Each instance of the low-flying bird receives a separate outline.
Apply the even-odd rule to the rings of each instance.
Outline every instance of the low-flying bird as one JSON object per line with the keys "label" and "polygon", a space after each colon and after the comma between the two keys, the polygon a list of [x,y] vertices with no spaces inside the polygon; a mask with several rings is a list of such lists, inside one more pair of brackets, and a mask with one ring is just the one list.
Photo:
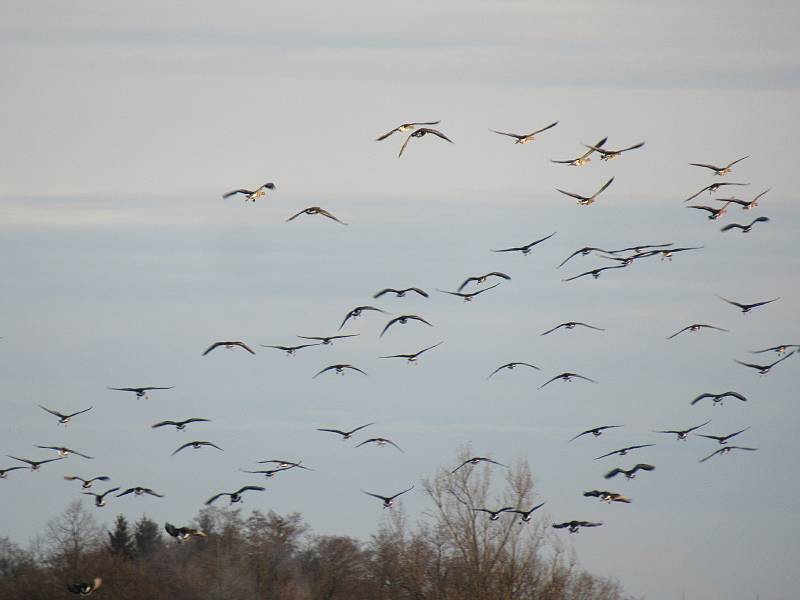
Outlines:
{"label": "low-flying bird", "polygon": [[741,309],[743,313],[747,313],[754,308],[762,306],[776,301],[780,299],[779,297],[770,300],[758,302],[750,304],[746,304],[733,301],[727,299],[721,296],[717,297],[728,303]]}
{"label": "low-flying bird", "polygon": [[364,445],[370,443],[374,443],[378,446],[382,446],[389,445],[393,446],[400,451],[404,452],[397,444],[387,438],[379,437],[368,439],[358,444],[356,448]]}
{"label": "low-flying bird", "polygon": [[222,448],[213,443],[206,441],[192,441],[186,443],[182,445],[173,452],[172,455],[173,456],[180,452],[182,450],[190,447],[194,449],[199,449],[204,446],[216,448],[222,452]]}
{"label": "low-flying bird", "polygon": [[439,292],[460,297],[466,302],[472,301],[474,297],[480,294],[496,287],[500,285],[500,283],[497,283],[486,288],[481,289],[471,293],[456,292],[441,290],[437,290]]}
{"label": "low-flying bird", "polygon": [[595,527],[603,525],[599,522],[593,522],[573,520],[571,521],[557,524],[553,524],[552,527],[557,529],[568,528],[569,533],[578,533],[581,527]]}
{"label": "low-flying bird", "polygon": [[381,500],[383,501],[383,508],[391,508],[396,498],[405,493],[414,489],[413,484],[411,487],[392,496],[384,496],[377,494],[372,493],[362,490],[361,491],[366,494]]}
{"label": "low-flying bird", "polygon": [[242,502],[242,496],[244,492],[252,490],[253,491],[265,491],[266,488],[258,486],[247,485],[242,487],[236,491],[228,493],[220,493],[208,499],[205,503],[206,505],[210,505],[222,496],[229,496],[230,500],[230,504],[238,503]]}
{"label": "low-flying bird", "polygon": [[628,470],[617,468],[610,470],[604,477],[609,480],[619,474],[624,474],[627,479],[634,479],[638,470],[647,471],[651,471],[655,470],[655,466],[648,464],[640,463]]}
{"label": "low-flying bird", "polygon": [[286,222],[289,222],[304,214],[309,215],[321,215],[337,222],[343,225],[347,225],[349,224],[340,220],[328,211],[320,207],[316,206],[306,208],[295,214],[286,219]]}
{"label": "low-flying bird", "polygon": [[591,196],[584,196],[556,188],[556,190],[563,194],[577,199],[577,205],[587,206],[593,204],[598,196],[606,189],[607,189],[614,180],[614,177],[612,177],[604,184]]}
{"label": "low-flying bird", "polygon": [[[16,457],[11,455],[7,455],[8,457],[28,464],[31,471],[38,471],[42,465],[47,463],[62,460],[66,458],[64,456],[60,456],[56,458],[51,459],[47,459],[39,461],[30,460],[30,459]],[[5,469],[8,471],[12,469]]]}
{"label": "low-flying bird", "polygon": [[16,470],[25,469],[26,467],[19,466],[15,466],[13,467],[6,468],[4,469],[0,469],[0,479],[6,479],[7,477],[8,472],[10,472]]}
{"label": "low-flying bird", "polygon": [[402,156],[405,149],[409,142],[413,138],[421,138],[428,134],[432,134],[446,141],[453,143],[445,134],[435,129],[424,127],[422,127],[410,133],[403,143],[399,152],[398,157]]}
{"label": "low-flying bird", "polygon": [[631,451],[636,449],[654,446],[656,444],[645,444],[643,445],[638,445],[630,446],[613,451],[597,457],[596,456],[595,460],[604,458],[610,456],[614,455],[625,456]]}
{"label": "low-flying bird", "polygon": [[500,366],[487,376],[487,380],[493,376],[498,372],[504,369],[512,370],[518,366],[525,366],[537,370],[541,370],[540,368],[532,364],[523,362],[511,362]]}
{"label": "low-flying bird", "polygon": [[514,144],[525,144],[534,141],[536,135],[552,128],[558,124],[558,121],[546,126],[531,133],[524,134],[508,133],[490,129],[494,133],[510,137],[515,138]]}
{"label": "low-flying bird", "polygon": [[261,344],[260,346],[269,348],[278,349],[286,352],[288,356],[293,356],[299,350],[303,348],[315,346],[322,345],[321,343],[315,343],[311,344],[304,344],[293,346],[266,345]]}
{"label": "low-flying bird", "polygon": [[346,364],[335,364],[324,368],[314,375],[311,379],[315,378],[325,372],[332,370],[334,370],[336,374],[340,375],[344,375],[344,370],[347,369],[353,370],[361,373],[367,376],[367,373],[360,369],[352,365]]}
{"label": "low-flying bird", "polygon": [[323,345],[332,345],[333,340],[341,339],[358,336],[360,334],[344,334],[340,335],[336,335],[324,337],[320,336],[296,336],[302,339],[305,339],[319,341]]}
{"label": "low-flying bird", "polygon": [[594,380],[584,376],[574,373],[569,372],[565,372],[555,376],[537,388],[541,389],[550,383],[560,379],[566,382],[570,382],[573,378],[577,378],[585,380],[592,383],[599,383]]}
{"label": "low-flying bird", "polygon": [[715,193],[720,187],[725,186],[747,186],[751,184],[747,183],[741,183],[723,182],[718,183],[714,183],[710,185],[703,188],[699,191],[685,200],[683,202],[687,202],[692,200],[707,190],[711,194]]}
{"label": "low-flying bird", "polygon": [[685,331],[696,332],[703,328],[713,329],[724,332],[728,332],[728,330],[714,326],[705,324],[692,324],[682,329],[666,338],[668,340],[673,338]]}
{"label": "low-flying bird", "polygon": [[241,189],[234,190],[223,194],[223,200],[238,194],[241,194],[245,196],[245,202],[250,201],[254,202],[259,198],[266,195],[266,190],[275,190],[276,188],[275,183],[269,182],[262,185],[255,190]]}
{"label": "low-flying bird", "polygon": [[473,282],[479,284],[483,283],[490,277],[498,277],[509,281],[511,277],[504,273],[495,271],[485,274],[486,275],[468,277],[457,289],[458,292],[460,292],[469,284]]}
{"label": "low-flying bird", "polygon": [[660,248],[666,248],[670,247],[674,245],[674,243],[663,243],[659,244],[642,244],[630,247],[609,251],[601,250],[601,252],[606,252],[609,254],[618,254],[626,252],[633,252],[637,254],[653,249]]}
{"label": "low-flying bird", "polygon": [[390,320],[383,329],[379,337],[382,337],[391,326],[396,323],[402,324],[406,324],[410,320],[415,320],[423,323],[427,325],[432,327],[432,324],[427,321],[421,317],[414,315],[401,315]]}
{"label": "low-flying bird", "polygon": [[376,141],[381,141],[389,137],[397,132],[404,132],[408,131],[413,130],[417,127],[423,125],[437,125],[442,121],[434,121],[432,122],[417,122],[405,123],[376,138]]}
{"label": "low-flying bird", "polygon": [[260,474],[265,475],[266,478],[272,478],[276,474],[283,471],[289,470],[294,467],[279,467],[274,469],[258,470],[250,470],[240,469],[240,471],[250,474]]}
{"label": "low-flying bird", "polygon": [[85,495],[89,495],[94,497],[96,507],[102,507],[106,505],[105,497],[109,494],[122,489],[118,487],[114,487],[100,494],[89,492],[81,492]]}
{"label": "low-flying bird", "polygon": [[91,583],[83,582],[73,583],[67,584],[67,590],[72,593],[82,596],[88,596],[102,586],[102,579],[99,577],[95,577]]}
{"label": "low-flying bird", "polygon": [[420,355],[436,347],[440,346],[444,342],[440,342],[436,344],[425,348],[415,353],[409,354],[401,354],[385,356],[378,357],[383,359],[392,358],[402,358],[406,359],[408,363],[417,364],[417,361]]}
{"label": "low-flying bird", "polygon": [[696,250],[705,248],[703,245],[698,247],[687,247],[659,249],[655,249],[643,252],[636,255],[637,258],[643,258],[660,254],[662,262],[665,259],[672,260],[674,254],[679,252]]}
{"label": "low-flying bird", "polygon": [[568,330],[574,329],[577,326],[581,326],[600,331],[605,331],[605,329],[600,328],[581,322],[573,322],[571,321],[569,322],[562,323],[546,331],[541,334],[543,336],[553,332],[563,327]]}
{"label": "low-flying bird", "polygon": [[796,350],[800,350],[800,344],[781,344],[773,347],[755,351],[751,351],[751,353],[757,354],[769,352],[776,352],[779,356],[782,355],[792,348],[795,348]]}
{"label": "low-flying bird", "polygon": [[608,138],[604,137],[596,143],[592,147],[579,157],[573,159],[561,160],[555,160],[551,159],[551,162],[559,164],[564,164],[579,167],[584,165],[591,161],[590,155],[596,151],[594,148],[598,148],[604,145]]}
{"label": "low-flying bird", "polygon": [[489,509],[483,508],[473,508],[472,510],[476,512],[484,512],[488,514],[490,521],[495,521],[499,519],[501,513],[511,511],[513,511],[513,506],[511,507],[505,507],[495,511]]}
{"label": "low-flying bird", "polygon": [[350,318],[354,319],[359,317],[365,311],[375,311],[383,313],[388,315],[387,311],[371,306],[358,306],[347,313],[340,326],[338,330],[341,330]]}
{"label": "low-flying bird", "polygon": [[699,462],[704,462],[716,455],[719,454],[721,455],[726,454],[735,449],[750,451],[756,451],[757,448],[748,447],[732,446],[724,446],[726,447],[720,448],[711,454],[699,460]]}
{"label": "low-flying bird", "polygon": [[767,189],[756,196],[751,200],[747,201],[731,197],[727,199],[720,199],[720,201],[729,201],[736,204],[741,206],[743,210],[750,210],[757,206],[758,206],[758,200],[771,190]]}
{"label": "low-flying bird", "polygon": [[165,387],[160,387],[150,386],[148,387],[132,387],[118,388],[108,387],[107,389],[116,391],[120,391],[133,392],[137,398],[141,398],[148,399],[149,397],[148,392],[154,390],[164,390],[173,389],[175,386]]}
{"label": "low-flying bird", "polygon": [[149,488],[139,486],[135,486],[127,489],[121,493],[116,496],[121,497],[125,495],[133,493],[136,496],[141,496],[147,494],[156,497],[163,498],[165,495],[160,494]]}
{"label": "low-flying bird", "polygon": [[631,499],[619,493],[612,492],[605,490],[593,490],[582,493],[584,497],[597,497],[601,502],[605,502],[609,503],[614,502],[631,503]]}
{"label": "low-flying bird", "polygon": [[45,411],[59,418],[59,423],[65,425],[74,417],[80,414],[87,412],[93,408],[92,407],[72,413],[68,414],[64,414],[54,410],[48,408],[41,405],[37,405]]}
{"label": "low-flying bird", "polygon": [[55,450],[58,454],[59,457],[65,458],[71,454],[77,455],[87,459],[93,459],[95,458],[81,453],[72,449],[62,446],[50,446],[36,445],[37,448]]}
{"label": "low-flying bird", "polygon": [[276,464],[279,468],[283,469],[298,468],[313,471],[314,469],[309,468],[303,465],[299,462],[290,461],[279,459],[268,459],[270,460],[257,461],[258,464]]}
{"label": "low-flying bird", "polygon": [[765,216],[761,216],[754,219],[751,223],[747,225],[743,225],[735,223],[728,224],[722,227],[720,231],[724,232],[728,231],[732,229],[740,229],[743,233],[747,233],[751,230],[755,223],[764,222],[769,222],[769,218]]}
{"label": "low-flying bird", "polygon": [[213,350],[219,347],[224,347],[227,349],[231,349],[235,347],[240,347],[246,350],[251,354],[255,355],[255,352],[248,346],[244,342],[238,341],[218,341],[210,345],[202,354],[203,357]]}
{"label": "low-flying bird", "polygon": [[595,437],[599,437],[605,430],[613,428],[618,428],[623,426],[620,425],[613,425],[609,426],[601,426],[586,430],[576,435],[568,441],[570,442],[575,440],[584,435],[591,434]]}
{"label": "low-flying bird", "polygon": [[708,220],[715,220],[726,213],[727,209],[730,204],[728,200],[725,204],[718,208],[701,205],[691,205],[686,208],[702,210],[709,213]]}
{"label": "low-flying bird", "polygon": [[162,421],[152,425],[151,428],[159,428],[165,426],[174,426],[176,429],[176,431],[185,431],[187,425],[194,422],[210,422],[210,419],[200,418],[195,418],[194,417],[181,421],[174,421],[168,420]]}
{"label": "low-flying bird", "polygon": [[718,436],[705,434],[695,434],[696,436],[703,437],[714,440],[716,440],[719,444],[724,445],[732,438],[748,430],[749,427],[743,429],[727,435],[722,436]]}
{"label": "low-flying bird", "polygon": [[531,251],[533,247],[541,243],[550,238],[556,234],[556,232],[554,232],[549,235],[528,244],[523,246],[496,250],[492,250],[492,252],[512,252],[519,251],[524,255],[528,255]]}
{"label": "low-flying bird", "polygon": [[81,488],[86,489],[90,489],[94,481],[101,481],[105,482],[110,480],[110,476],[97,476],[90,479],[85,479],[78,476],[68,475],[63,478],[68,481],[73,481],[77,480],[82,482]]}
{"label": "low-flying bird", "polygon": [[403,297],[410,292],[414,292],[423,297],[428,298],[429,294],[423,290],[419,288],[415,287],[411,287],[407,288],[400,289],[390,288],[386,288],[381,290],[372,296],[375,299],[377,299],[384,295],[388,293],[393,293],[397,298]]}
{"label": "low-flying bird", "polygon": [[199,529],[187,527],[177,527],[167,522],[165,525],[165,529],[168,534],[179,542],[183,542],[195,537],[207,537],[206,533]]}
{"label": "low-flying bird", "polygon": [[760,375],[767,375],[771,369],[781,362],[785,360],[796,352],[793,352],[785,355],[781,358],[768,365],[760,365],[756,364],[748,363],[734,359],[735,362],[741,365],[758,370]]}
{"label": "low-flying bird", "polygon": [[733,391],[728,391],[720,394],[706,393],[700,394],[690,402],[691,405],[695,405],[700,401],[706,398],[711,398],[714,405],[718,404],[722,405],[724,398],[728,397],[732,397],[744,402],[748,400],[742,395]]}
{"label": "low-flying bird", "polygon": [[316,429],[319,431],[335,433],[341,435],[343,441],[351,438],[353,434],[376,423],[372,422],[355,428],[349,431],[344,431],[336,429],[320,428]]}
{"label": "low-flying bird", "polygon": [[731,172],[734,165],[744,160],[749,157],[749,155],[735,160],[722,167],[716,166],[711,164],[701,163],[688,163],[692,166],[697,166],[703,168],[709,169],[713,171],[715,176],[723,176]]}
{"label": "low-flying bird", "polygon": [[601,248],[593,247],[584,247],[578,250],[577,250],[571,254],[559,264],[557,268],[561,268],[565,264],[574,257],[578,255],[586,256],[593,252],[609,252]]}
{"label": "low-flying bird", "polygon": [[532,507],[529,511],[524,511],[517,509],[510,511],[508,511],[521,515],[519,523],[522,524],[530,522],[532,513],[543,506],[546,503],[544,502]]}
{"label": "low-flying bird", "polygon": [[675,434],[678,440],[685,441],[688,439],[688,434],[706,425],[712,421],[708,420],[702,424],[682,430],[665,430],[653,431],[656,433]]}
{"label": "low-flying bird", "polygon": [[475,465],[481,462],[489,463],[508,468],[508,466],[504,464],[498,462],[486,457],[473,457],[466,460],[453,470],[450,474],[453,474],[460,469],[468,464]]}
{"label": "low-flying bird", "polygon": [[585,276],[591,275],[595,279],[599,278],[601,273],[604,271],[614,269],[624,268],[628,265],[623,263],[611,266],[603,267],[594,269],[566,279],[562,279],[562,282],[567,282],[572,281]]}
{"label": "low-flying bird", "polygon": [[612,160],[619,157],[625,152],[644,147],[645,143],[644,141],[634,145],[617,150],[610,150],[597,146],[584,145],[584,146],[601,154],[601,160],[606,161]]}

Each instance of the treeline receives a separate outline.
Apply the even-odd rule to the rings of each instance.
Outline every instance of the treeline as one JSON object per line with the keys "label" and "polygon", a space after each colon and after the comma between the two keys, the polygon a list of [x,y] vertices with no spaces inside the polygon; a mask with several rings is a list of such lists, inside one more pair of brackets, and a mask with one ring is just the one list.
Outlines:
{"label": "treeline", "polygon": [[525,525],[510,516],[494,521],[472,508],[503,501],[515,506],[527,506],[533,498],[533,484],[526,464],[521,464],[508,471],[505,493],[498,498],[489,498],[490,472],[488,468],[463,469],[454,475],[445,469],[422,485],[433,506],[421,522],[409,527],[399,505],[385,512],[386,520],[368,542],[345,536],[315,536],[297,513],[282,515],[253,511],[245,517],[239,509],[202,508],[192,523],[174,523],[178,526],[191,525],[207,535],[179,542],[164,533],[164,526],[144,517],[132,524],[120,514],[109,532],[100,529],[91,510],[78,500],[47,524],[46,531],[27,550],[0,536],[0,600],[48,600],[68,597],[67,584],[103,579],[103,585],[91,597],[123,600],[337,600],[623,600],[622,588],[615,582],[580,571],[570,553],[563,550],[547,524],[535,519]]}

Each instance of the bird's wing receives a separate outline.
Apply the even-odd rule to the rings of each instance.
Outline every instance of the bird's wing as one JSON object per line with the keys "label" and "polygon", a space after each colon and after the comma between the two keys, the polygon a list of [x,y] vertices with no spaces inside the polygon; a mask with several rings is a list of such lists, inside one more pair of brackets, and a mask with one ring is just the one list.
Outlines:
{"label": "bird's wing", "polygon": [[[203,357],[213,350],[221,345],[223,345],[222,342],[216,342],[212,344],[202,353]],[[117,388],[113,388],[111,389],[115,389]],[[132,390],[127,390],[130,391]]]}
{"label": "bird's wing", "polygon": [[73,417],[86,412],[90,411],[93,407],[89,407],[89,408],[73,413],[70,415],[67,416],[72,417]]}
{"label": "bird's wing", "polygon": [[432,326],[432,324],[427,321],[423,318],[415,315],[407,315],[407,318],[417,320],[426,324],[430,326]]}
{"label": "bird's wing", "polygon": [[220,493],[215,495],[208,499],[205,503],[206,505],[210,505],[214,502],[221,497],[226,495],[230,496],[232,494],[226,493]]}
{"label": "bird's wing", "polygon": [[487,379],[491,378],[494,375],[501,370],[508,367],[509,364],[512,364],[510,363],[508,363],[497,368],[491,373],[487,376]]}
{"label": "bird's wing", "polygon": [[406,138],[402,145],[398,155],[398,157],[402,156],[403,153],[407,145],[412,137],[412,134],[409,134]]}
{"label": "bird's wing", "polygon": [[388,132],[376,138],[376,141],[381,141],[387,138],[396,132],[399,131],[400,127],[396,127]]}
{"label": "bird's wing", "polygon": [[556,191],[558,191],[561,193],[574,198],[581,200],[585,200],[587,198],[586,197],[557,188],[556,187]]}
{"label": "bird's wing", "polygon": [[305,209],[304,209],[286,219],[286,222],[289,222],[295,219],[301,215],[305,213]]}
{"label": "bird's wing", "polygon": [[131,493],[134,492],[134,488],[130,488],[115,496],[117,497],[121,497],[123,496]]}
{"label": "bird's wing", "polygon": [[560,378],[560,375],[557,375],[546,382],[540,386],[539,387],[538,389],[541,389],[550,383]]}
{"label": "bird's wing", "polygon": [[363,494],[364,493],[371,496],[384,501],[388,500],[389,498],[376,494],[361,490]]}
{"label": "bird's wing", "polygon": [[393,499],[414,489],[414,485],[403,491],[398,493],[391,497]]}
{"label": "bird's wing", "polygon": [[596,459],[594,460],[600,459],[617,454],[619,451],[620,450],[616,450],[594,458]]}
{"label": "bird's wing", "polygon": [[701,461],[698,462],[704,462],[708,460],[714,456],[724,451],[725,450],[724,448],[720,448],[709,455],[699,460]]}
{"label": "bird's wing", "polygon": [[721,299],[727,303],[738,307],[740,308],[744,308],[745,307],[743,304],[733,301],[727,299],[721,296],[717,295],[717,297]]}
{"label": "bird's wing", "polygon": [[372,422],[361,426],[354,429],[347,433],[350,435],[367,427],[375,424],[376,423]]}
{"label": "bird's wing", "polygon": [[500,285],[500,283],[496,283],[496,284],[490,286],[476,291],[470,294],[466,294],[469,296],[475,296],[479,294],[494,288]]}
{"label": "bird's wing", "polygon": [[686,327],[666,338],[667,340],[671,339],[675,337],[681,333],[689,329],[689,326]]}
{"label": "bird's wing", "polygon": [[453,474],[458,470],[464,466],[470,463],[470,460],[466,460],[452,471],[451,470],[451,474]]}
{"label": "bird's wing", "polygon": [[611,177],[594,195],[593,197],[595,197],[602,193],[604,190],[608,188],[613,181],[614,181],[615,177]]}
{"label": "bird's wing", "polygon": [[735,228],[741,229],[745,229],[746,227],[739,224],[733,223],[723,226],[720,230],[720,231],[725,232]]}
{"label": "bird's wing", "polygon": [[624,148],[618,151],[618,153],[622,153],[631,150],[640,148],[644,146],[646,142],[641,142],[626,148]]}
{"label": "bird's wing", "polygon": [[541,334],[543,336],[553,332],[558,329],[562,327],[564,324],[562,323],[546,331]]}
{"label": "bird's wing", "polygon": [[498,134],[511,137],[518,139],[520,139],[526,137],[526,135],[523,135],[512,133],[503,132],[491,129],[488,129],[491,131]]}
{"label": "bird's wing", "polygon": [[344,225],[348,224],[340,220],[327,210],[320,208],[318,212],[322,215],[339,223]]}
{"label": "bird's wing", "polygon": [[732,162],[727,165],[726,168],[729,168],[738,163],[746,159],[747,158],[749,158],[749,155],[747,155]]}
{"label": "bird's wing", "polygon": [[550,124],[540,129],[535,131],[528,135],[535,135],[550,129],[554,127],[558,124],[558,121],[555,122]]}
{"label": "bird's wing", "polygon": [[67,449],[70,453],[75,454],[84,458],[89,459],[94,459],[94,457],[89,456],[79,452],[71,449]]}
{"label": "bird's wing", "polygon": [[312,378],[315,378],[321,374],[332,369],[335,369],[336,367],[335,365],[331,365],[331,366],[326,367],[314,375]]}
{"label": "bird's wing", "polygon": [[587,377],[577,374],[572,374],[573,377],[577,377],[593,383],[598,383],[597,381]]}
{"label": "bird's wing", "polygon": [[244,343],[239,341],[238,341],[233,344],[241,347],[250,353],[254,355],[255,355],[255,352]]}
{"label": "bird's wing", "polygon": [[352,370],[354,370],[361,373],[365,375],[367,375],[367,373],[360,369],[354,366],[350,365],[345,365],[344,368],[348,368]]}
{"label": "bird's wing", "polygon": [[439,131],[434,129],[428,128],[421,128],[428,133],[431,133],[451,143],[453,143],[446,135]]}
{"label": "bird's wing", "polygon": [[[751,304],[750,307],[752,308],[765,305],[771,303],[780,299],[779,297],[774,299],[766,301],[763,301]],[[77,414],[81,414],[79,413],[74,413]],[[82,411],[80,412],[84,412],[86,411]]]}
{"label": "bird's wing", "polygon": [[406,290],[407,291],[413,291],[426,298],[428,298],[429,294],[423,290],[419,288],[415,287],[411,287]]}
{"label": "bird's wing", "polygon": [[722,169],[714,165],[702,163],[689,163],[690,166],[696,166],[709,169],[711,170],[718,171]]}
{"label": "bird's wing", "polygon": [[604,478],[609,479],[614,477],[619,474],[625,472],[621,469],[619,468],[614,468],[605,475]]}
{"label": "bird's wing", "polygon": [[162,421],[152,425],[151,428],[156,428],[169,425],[176,425],[179,423],[172,421]]}
{"label": "bird's wing", "polygon": [[162,498],[164,497],[163,495],[158,493],[151,489],[147,488],[145,488],[143,492],[156,497]]}
{"label": "bird's wing", "polygon": [[51,414],[60,418],[65,418],[65,415],[62,414],[58,412],[45,407],[41,405],[37,405],[41,408],[47,412]]}
{"label": "bird's wing", "polygon": [[240,193],[242,194],[246,194],[248,195],[253,193],[253,191],[244,189],[238,189],[226,193],[221,196],[225,199],[232,196]]}

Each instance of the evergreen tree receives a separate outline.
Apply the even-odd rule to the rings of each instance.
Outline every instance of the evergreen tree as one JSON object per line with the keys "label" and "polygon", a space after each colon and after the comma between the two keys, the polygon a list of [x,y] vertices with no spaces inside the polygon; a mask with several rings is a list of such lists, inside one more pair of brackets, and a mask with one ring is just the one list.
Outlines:
{"label": "evergreen tree", "polygon": [[146,559],[153,555],[156,551],[162,547],[163,543],[161,535],[160,528],[157,523],[145,516],[143,516],[135,525],[135,538],[136,556],[140,559]]}
{"label": "evergreen tree", "polygon": [[114,531],[108,531],[109,541],[106,547],[109,553],[115,556],[125,559],[130,559],[134,557],[135,550],[134,541],[129,530],[128,523],[123,515],[118,515],[115,521],[115,527]]}

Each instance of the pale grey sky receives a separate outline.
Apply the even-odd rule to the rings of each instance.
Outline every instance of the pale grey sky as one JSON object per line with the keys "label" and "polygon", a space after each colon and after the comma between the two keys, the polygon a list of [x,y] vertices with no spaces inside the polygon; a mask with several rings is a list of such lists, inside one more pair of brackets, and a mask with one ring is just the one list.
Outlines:
{"label": "pale grey sky", "polygon": [[[794,145],[798,135],[798,9],[795,4],[608,2],[566,2],[542,8],[527,2],[250,3],[45,2],[0,5],[3,142],[0,146],[0,262],[5,283],[0,303],[0,365],[6,409],[1,453],[37,457],[33,444],[64,444],[99,458],[91,462],[72,457],[39,473],[14,472],[2,483],[6,533],[22,543],[78,494],[60,475],[108,472],[117,485],[148,485],[167,494],[163,500],[122,498],[97,514],[109,524],[116,513],[166,520],[189,519],[213,493],[260,481],[237,471],[265,458],[299,458],[317,471],[289,472],[267,482],[268,492],[245,499],[245,507],[301,512],[316,531],[366,537],[375,529],[382,511],[357,490],[396,492],[432,473],[465,443],[501,462],[527,457],[551,519],[602,519],[604,527],[571,537],[583,567],[619,578],[629,592],[657,600],[688,598],[739,600],[791,597],[799,582],[793,569],[800,531],[794,462],[798,357],[792,357],[764,379],[732,361],[764,358],[747,352],[781,343],[799,343]],[[215,339],[242,339],[251,344],[291,344],[297,335],[333,334],[350,308],[372,302],[393,313],[417,312],[436,326],[399,328],[377,338],[388,317],[368,314],[346,329],[361,336],[287,358],[276,351],[200,353]],[[714,180],[688,162],[725,162],[750,154],[725,180],[750,182],[741,198],[772,188],[752,213],[733,209],[717,223],[684,208],[683,199]],[[560,280],[601,264],[597,257],[576,258],[559,271],[554,266],[581,246],[618,247],[651,241],[706,248],[565,284]],[[717,447],[700,437],[683,444],[650,431],[696,425],[710,418],[709,434],[752,428],[738,439],[760,451],[696,462]],[[614,149],[646,139],[646,147],[613,162],[576,169],[553,165],[607,134]],[[379,144],[373,138],[404,121],[431,119],[454,141],[414,140],[400,160],[397,135]],[[465,277],[495,269],[513,278],[467,305],[434,289],[455,289]],[[368,433],[392,438],[407,451],[361,447],[313,431],[317,427],[352,427],[372,421]],[[279,188],[252,206],[220,194],[270,180]],[[184,434],[148,428],[155,421],[195,415],[214,419]],[[580,496],[591,488],[622,490],[635,499],[630,506],[604,506]],[[644,460],[658,468],[630,482],[602,479],[606,470]],[[750,402],[688,406],[700,391],[740,390]],[[553,188],[591,193],[613,174],[615,182],[592,207],[579,207]],[[486,130],[530,131],[559,119],[559,125],[525,147]],[[371,300],[381,287],[423,286],[433,297]],[[285,218],[310,205],[325,206],[350,226],[304,217],[286,225]],[[744,317],[714,295],[750,302],[781,296],[780,301]],[[146,401],[104,388],[134,385],[175,385]],[[310,377],[333,362],[353,362],[370,376]],[[414,367],[376,357],[419,349],[443,340]],[[37,404],[66,411],[95,406],[63,430]],[[523,244],[558,231],[529,256],[492,254],[489,250]],[[190,439],[210,439],[226,452],[168,453]],[[594,456],[636,442],[658,444],[640,454],[594,461]],[[534,362],[543,372],[506,371],[486,382],[487,373],[512,359]],[[603,437],[566,443],[576,432],[601,424],[626,425]],[[772,221],[744,236],[718,228],[762,215]],[[538,334],[567,320],[582,320],[607,329]],[[601,382],[538,385],[567,369]],[[693,321],[731,329],[664,338]],[[421,494],[406,494],[404,505],[414,517],[426,506]]]}

